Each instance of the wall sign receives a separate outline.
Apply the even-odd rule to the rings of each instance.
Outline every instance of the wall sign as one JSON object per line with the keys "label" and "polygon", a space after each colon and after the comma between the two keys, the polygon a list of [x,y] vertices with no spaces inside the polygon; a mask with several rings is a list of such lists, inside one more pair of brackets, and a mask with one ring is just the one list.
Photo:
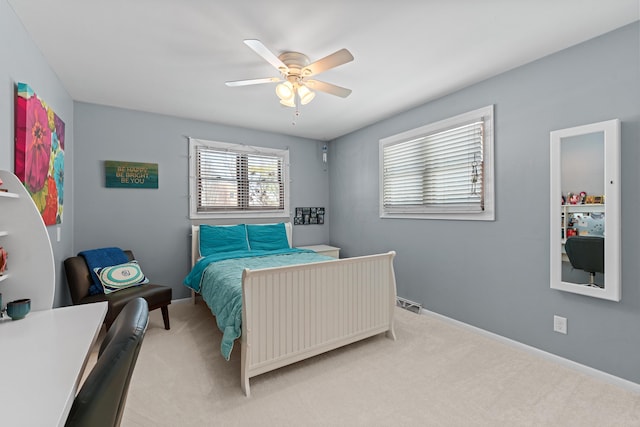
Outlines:
{"label": "wall sign", "polygon": [[296,207],[295,210],[294,225],[306,225],[317,224],[321,225],[324,224],[325,207]]}
{"label": "wall sign", "polygon": [[125,188],[158,188],[158,163],[152,163],[127,162],[119,161],[111,161],[107,160],[105,163],[105,179],[106,187]]}

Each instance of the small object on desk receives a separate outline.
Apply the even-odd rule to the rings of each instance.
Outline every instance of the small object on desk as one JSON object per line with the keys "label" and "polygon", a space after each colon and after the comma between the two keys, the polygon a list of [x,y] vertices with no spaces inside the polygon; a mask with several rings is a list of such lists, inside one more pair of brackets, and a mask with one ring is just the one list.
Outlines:
{"label": "small object on desk", "polygon": [[0,247],[0,276],[3,274],[6,269],[8,254],[6,250],[1,246]]}
{"label": "small object on desk", "polygon": [[8,316],[12,318],[12,320],[16,320],[23,319],[30,311],[31,299],[21,299],[15,300],[7,303],[6,311]]}

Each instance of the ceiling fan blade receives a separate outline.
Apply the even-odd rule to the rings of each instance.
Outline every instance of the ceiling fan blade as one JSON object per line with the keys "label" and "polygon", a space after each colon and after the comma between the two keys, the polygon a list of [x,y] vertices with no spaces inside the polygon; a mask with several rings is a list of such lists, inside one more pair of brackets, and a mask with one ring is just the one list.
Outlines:
{"label": "ceiling fan blade", "polygon": [[353,55],[346,49],[342,49],[310,64],[303,69],[303,76],[310,76],[321,73],[335,67],[342,65],[351,61],[354,59]]}
{"label": "ceiling fan blade", "polygon": [[305,80],[304,84],[308,86],[310,89],[327,93],[344,98],[348,97],[351,94],[352,90],[332,84],[316,80]]}
{"label": "ceiling fan blade", "polygon": [[256,39],[247,39],[243,42],[253,50],[264,59],[276,68],[282,72],[287,72],[288,68],[279,58],[262,44],[262,42]]}
{"label": "ceiling fan blade", "polygon": [[246,86],[251,85],[268,83],[277,82],[281,80],[280,78],[276,77],[271,77],[267,78],[262,78],[246,80],[228,81],[224,83],[229,87]]}

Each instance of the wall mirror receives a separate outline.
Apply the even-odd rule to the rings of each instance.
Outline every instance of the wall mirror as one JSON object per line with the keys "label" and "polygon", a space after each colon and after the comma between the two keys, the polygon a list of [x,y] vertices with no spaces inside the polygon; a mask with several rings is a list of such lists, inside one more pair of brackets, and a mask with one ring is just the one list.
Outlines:
{"label": "wall mirror", "polygon": [[618,119],[554,131],[550,133],[551,153],[550,225],[550,257],[551,288],[616,301],[621,299],[620,259],[620,123]]}

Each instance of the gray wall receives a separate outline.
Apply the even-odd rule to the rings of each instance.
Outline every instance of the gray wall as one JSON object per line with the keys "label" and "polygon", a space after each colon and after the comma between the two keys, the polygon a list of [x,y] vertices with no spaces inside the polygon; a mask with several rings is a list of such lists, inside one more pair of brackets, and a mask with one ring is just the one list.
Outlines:
{"label": "gray wall", "polygon": [[[637,23],[488,80],[333,141],[331,150],[330,201],[332,208],[331,244],[342,247],[344,255],[351,256],[394,249],[397,253],[395,264],[399,295],[423,304],[427,309],[635,382],[640,382],[640,265],[638,261],[640,229],[637,225],[637,214],[640,209],[639,192],[640,46],[640,25]],[[622,301],[617,303],[549,289],[549,131],[605,120],[619,117],[622,126]],[[378,140],[390,135],[484,106],[495,103],[496,222],[380,219],[378,215]],[[568,318],[568,335],[552,332],[554,313]]]}
{"label": "gray wall", "polygon": [[[174,299],[187,297],[189,293],[182,283],[190,268],[190,225],[188,203],[188,137],[277,148],[290,148],[291,208],[298,206],[325,206],[327,212],[324,225],[294,226],[293,245],[327,243],[332,214],[328,194],[328,174],[322,162],[321,151],[323,142],[153,114],[76,102],[75,107],[75,199],[74,248],[76,252],[99,247],[114,246],[133,250],[145,273],[152,281],[172,286]],[[105,188],[104,160],[157,163],[159,171],[159,189]]]}
{"label": "gray wall", "polygon": [[[292,206],[325,206],[328,210],[326,225],[294,227],[295,245],[329,242],[342,247],[346,257],[394,249],[398,254],[395,264],[400,296],[421,302],[428,309],[613,374],[640,383],[640,304],[638,251],[640,228],[634,222],[640,204],[638,191],[640,150],[640,53],[638,23],[512,71],[331,142],[329,172],[321,170],[321,142],[87,104],[74,103],[5,0],[0,2],[0,169],[13,170],[13,110],[14,84],[19,81],[30,84],[66,123],[65,210],[60,242],[56,242],[56,227],[49,227],[56,263],[56,306],[69,303],[61,261],[80,250],[112,244],[133,249],[151,279],[174,286],[174,298],[188,295],[180,284],[188,269],[189,240],[187,158],[186,136],[291,149]],[[614,118],[622,119],[622,280],[622,302],[615,303],[549,289],[549,131]],[[496,105],[496,166],[497,218],[495,222],[381,220],[378,216],[378,139],[492,103]],[[141,161],[159,163],[160,188],[156,190],[105,189],[103,160]],[[567,336],[552,332],[553,313],[569,319]]]}
{"label": "gray wall", "polygon": [[[28,34],[6,0],[0,0],[0,169],[14,171],[14,107],[16,86],[18,82],[28,83],[38,96],[46,102],[65,123],[65,176],[72,174],[74,131],[73,101]],[[61,262],[72,254],[73,194],[73,180],[67,179],[64,185],[64,201],[63,224],[47,227],[52,245],[56,270],[56,291],[54,297],[54,307],[65,303],[69,297]],[[60,242],[57,241],[57,228],[60,228]],[[0,224],[2,221],[2,214],[0,210]]]}

